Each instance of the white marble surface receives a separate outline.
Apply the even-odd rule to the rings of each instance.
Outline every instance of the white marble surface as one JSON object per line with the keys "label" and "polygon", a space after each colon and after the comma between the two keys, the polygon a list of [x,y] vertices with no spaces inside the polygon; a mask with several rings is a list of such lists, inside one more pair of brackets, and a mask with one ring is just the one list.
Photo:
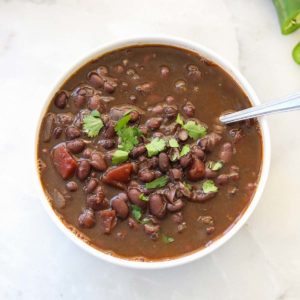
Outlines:
{"label": "white marble surface", "polygon": [[232,240],[211,255],[191,264],[173,269],[157,271],[136,271],[113,266],[98,260],[78,248],[57,229],[46,214],[36,194],[36,188],[33,183],[33,140],[37,115],[51,86],[62,72],[72,64],[78,57],[101,43],[128,36],[160,33],[171,34],[191,39],[212,48],[238,66],[249,80],[263,101],[299,90],[300,67],[293,63],[290,54],[292,46],[300,40],[300,31],[288,37],[280,36],[276,15],[270,0],[207,0],[164,1],[60,0],[10,1],[0,0],[0,95],[1,99],[0,180],[1,189],[0,224],[0,299],[106,299],[192,299],[295,300],[300,298],[300,198],[299,194],[300,154],[299,112],[279,115],[269,118],[272,141],[272,163],[270,177],[263,197],[255,212],[247,224]]}

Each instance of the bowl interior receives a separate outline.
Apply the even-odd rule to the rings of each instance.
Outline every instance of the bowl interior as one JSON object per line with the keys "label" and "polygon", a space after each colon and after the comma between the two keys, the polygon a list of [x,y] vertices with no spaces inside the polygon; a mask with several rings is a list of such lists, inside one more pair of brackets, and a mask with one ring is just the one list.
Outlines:
{"label": "bowl interior", "polygon": [[[79,246],[90,253],[104,260],[118,265],[135,268],[146,269],[154,269],[171,267],[187,263],[204,256],[218,248],[228,240],[240,229],[250,216],[257,204],[261,196],[268,176],[270,161],[270,139],[269,130],[266,122],[263,118],[258,121],[261,128],[263,149],[262,152],[262,162],[260,178],[258,184],[255,194],[246,210],[230,229],[219,238],[206,247],[187,255],[173,259],[151,262],[143,262],[124,259],[109,255],[102,252],[87,244],[68,229],[59,218],[53,210],[43,190],[39,177],[38,169],[36,166],[37,184],[45,207],[51,218],[64,233]],[[243,90],[253,105],[258,105],[260,102],[254,91],[245,78],[229,63],[220,56],[204,46],[188,41],[182,39],[166,37],[148,37],[146,38],[138,38],[123,40],[97,48],[88,55],[81,59],[69,70],[64,74],[53,88],[41,112],[36,134],[35,145],[37,145],[39,131],[43,117],[51,100],[59,88],[68,78],[72,74],[77,70],[90,61],[108,52],[122,48],[137,45],[162,45],[173,46],[192,51],[217,64],[231,76]],[[37,153],[35,153],[35,160],[36,162]]]}

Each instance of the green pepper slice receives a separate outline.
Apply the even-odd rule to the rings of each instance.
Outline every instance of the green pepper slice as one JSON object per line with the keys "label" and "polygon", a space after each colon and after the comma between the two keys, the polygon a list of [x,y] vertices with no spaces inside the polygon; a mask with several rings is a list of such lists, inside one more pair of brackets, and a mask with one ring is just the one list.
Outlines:
{"label": "green pepper slice", "polygon": [[298,0],[273,0],[273,2],[276,8],[281,28],[281,32],[286,35],[291,33],[298,29],[300,26],[300,1]]}

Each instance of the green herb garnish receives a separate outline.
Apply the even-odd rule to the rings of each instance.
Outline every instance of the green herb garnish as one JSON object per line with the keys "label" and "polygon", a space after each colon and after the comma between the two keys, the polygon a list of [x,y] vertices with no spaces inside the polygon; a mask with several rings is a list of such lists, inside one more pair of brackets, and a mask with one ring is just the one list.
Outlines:
{"label": "green herb garnish", "polygon": [[97,110],[93,110],[90,114],[84,117],[83,122],[83,128],[84,132],[86,132],[88,136],[92,138],[98,135],[101,129],[104,125],[102,119],[100,118],[100,114]]}
{"label": "green herb garnish", "polygon": [[148,151],[148,156],[150,157],[154,156],[158,154],[165,149],[166,144],[165,140],[161,139],[157,137],[151,141],[151,142],[146,145],[147,153]]}
{"label": "green herb garnish", "polygon": [[144,195],[144,193],[142,193],[139,195],[139,199],[143,201],[147,201],[145,202],[149,201],[149,197]]}
{"label": "green herb garnish", "polygon": [[199,124],[198,124],[194,121],[188,121],[187,123],[183,125],[183,128],[187,130],[188,131],[188,135],[195,140],[201,138],[207,134],[207,131],[205,127]]}
{"label": "green herb garnish", "polygon": [[182,127],[184,124],[184,122],[180,114],[178,114],[176,119],[176,123],[180,124]]}
{"label": "green herb garnish", "polygon": [[168,181],[168,177],[166,176],[162,176],[150,182],[145,184],[145,187],[148,189],[152,189],[162,187],[166,185]]}
{"label": "green herb garnish", "polygon": [[174,242],[175,240],[173,237],[165,235],[166,234],[162,234],[161,237],[162,237],[162,241],[166,244],[168,244]]}
{"label": "green herb garnish", "polygon": [[179,145],[176,139],[175,138],[171,138],[169,141],[169,146],[172,148],[178,148],[179,146]]}
{"label": "green herb garnish", "polygon": [[139,143],[138,139],[141,135],[141,134],[140,130],[136,127],[125,127],[117,133],[121,140],[121,142],[118,146],[119,149],[125,151],[129,152]]}
{"label": "green herb garnish", "polygon": [[179,156],[181,157],[184,156],[190,152],[190,147],[187,143],[186,145],[184,145],[181,151]]}
{"label": "green herb garnish", "polygon": [[119,164],[127,160],[128,158],[128,152],[121,150],[117,150],[113,153],[112,162],[114,165]]}
{"label": "green herb garnish", "polygon": [[118,120],[114,128],[117,133],[125,127],[126,127],[130,119],[130,115],[126,115],[124,116]]}
{"label": "green herb garnish", "polygon": [[138,221],[141,219],[142,215],[142,210],[139,206],[135,205],[131,205],[131,212],[134,219]]}
{"label": "green herb garnish", "polygon": [[219,170],[223,167],[223,163],[219,161],[217,162],[210,161],[207,166],[209,166],[207,167],[213,171],[217,171]]}
{"label": "green herb garnish", "polygon": [[205,194],[207,194],[211,192],[216,192],[218,191],[218,187],[216,186],[215,185],[213,181],[211,180],[206,180],[202,185],[202,189]]}

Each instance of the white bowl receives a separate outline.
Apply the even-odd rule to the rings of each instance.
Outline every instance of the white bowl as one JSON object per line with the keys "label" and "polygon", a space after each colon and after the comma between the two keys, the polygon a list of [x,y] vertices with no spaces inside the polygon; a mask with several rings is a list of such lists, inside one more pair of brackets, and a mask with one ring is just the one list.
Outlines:
{"label": "white bowl", "polygon": [[[143,269],[158,269],[177,266],[194,261],[214,251],[230,239],[246,222],[252,213],[261,197],[268,177],[271,153],[270,152],[270,136],[268,126],[266,120],[262,118],[258,121],[261,127],[263,146],[262,161],[262,165],[260,177],[254,197],[246,210],[233,226],[220,237],[206,247],[187,255],[178,258],[167,260],[151,262],[144,262],[128,260],[109,255],[87,244],[68,229],[57,216],[53,210],[43,190],[39,177],[38,169],[36,166],[36,179],[42,201],[48,213],[53,221],[69,238],[86,251],[103,260],[118,265],[132,268]],[[100,56],[108,52],[129,46],[155,44],[175,46],[195,52],[219,65],[223,69],[233,77],[233,78],[240,86],[246,94],[253,105],[259,105],[260,101],[253,89],[241,73],[223,58],[211,50],[197,43],[179,38],[159,36],[160,37],[147,37],[126,39],[102,46],[94,50],[88,55],[81,59],[59,79],[57,83],[52,89],[41,112],[36,134],[35,147],[37,149],[38,134],[41,124],[43,115],[44,115],[49,104],[56,92],[65,81],[77,70],[91,60]],[[37,153],[35,153],[35,160],[36,162]]]}

